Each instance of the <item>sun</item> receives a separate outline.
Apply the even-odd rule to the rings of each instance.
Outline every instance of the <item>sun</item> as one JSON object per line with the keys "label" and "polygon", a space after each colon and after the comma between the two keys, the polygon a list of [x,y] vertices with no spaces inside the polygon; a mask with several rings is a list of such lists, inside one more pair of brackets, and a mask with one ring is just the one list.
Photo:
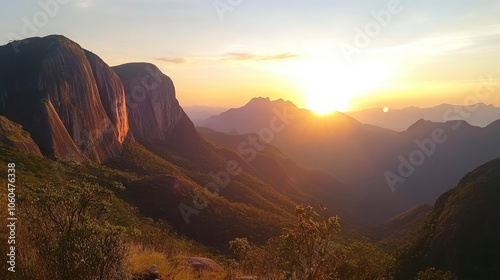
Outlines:
{"label": "sun", "polygon": [[355,95],[355,87],[351,82],[351,78],[348,77],[338,69],[336,69],[330,64],[323,64],[319,63],[309,68],[312,70],[302,74],[302,79],[306,96],[307,108],[319,115],[329,114],[335,111],[343,112],[349,109],[352,97]]}
{"label": "sun", "polygon": [[362,63],[347,65],[322,62],[306,64],[300,76],[303,86],[304,93],[306,96],[307,108],[319,115],[329,114],[335,111],[344,112],[350,109],[354,100],[380,86],[382,82],[386,81],[391,77],[390,72],[385,65],[377,63]]}
{"label": "sun", "polygon": [[324,115],[329,114],[335,111],[344,112],[348,110],[350,102],[349,96],[340,94],[335,94],[333,91],[323,87],[323,88],[312,89],[307,95],[307,107],[314,112],[319,115]]}

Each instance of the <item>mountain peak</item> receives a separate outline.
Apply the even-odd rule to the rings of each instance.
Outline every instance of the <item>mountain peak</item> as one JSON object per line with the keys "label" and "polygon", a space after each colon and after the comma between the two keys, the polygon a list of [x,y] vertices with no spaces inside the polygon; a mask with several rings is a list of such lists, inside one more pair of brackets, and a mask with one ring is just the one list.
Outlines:
{"label": "mountain peak", "polygon": [[272,100],[268,97],[256,97],[254,98],[253,98],[245,105],[242,107],[259,108],[280,107],[285,107],[289,109],[298,110],[299,108],[292,102],[288,100],[285,100],[281,98],[280,99]]}
{"label": "mountain peak", "polygon": [[0,107],[0,114],[21,125],[31,136],[45,156],[64,159],[74,159],[85,162],[90,161],[98,163],[121,153],[121,145],[128,131],[128,125],[126,119],[125,97],[123,91],[123,87],[109,66],[96,56],[90,55],[76,43],[61,35],[51,35],[44,37],[35,37],[13,42],[0,48],[0,86],[0,90],[3,94],[3,101]]}
{"label": "mountain peak", "polygon": [[421,118],[419,120],[409,127],[408,127],[407,131],[410,131],[416,129],[428,128],[432,126],[437,123]]}

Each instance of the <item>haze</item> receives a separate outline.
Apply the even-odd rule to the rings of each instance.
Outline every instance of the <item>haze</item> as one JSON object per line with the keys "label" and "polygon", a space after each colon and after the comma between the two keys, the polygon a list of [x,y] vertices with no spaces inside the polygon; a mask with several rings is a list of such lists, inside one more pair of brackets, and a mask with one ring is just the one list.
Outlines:
{"label": "haze", "polygon": [[[500,106],[500,95],[474,99],[475,90],[487,80],[490,87],[498,85],[500,71],[498,67],[500,42],[500,3],[496,1],[371,1],[307,1],[287,0],[219,1],[169,0],[125,1],[121,0],[97,1],[93,0],[65,1],[44,21],[43,17],[33,17],[43,10],[41,3],[52,2],[43,0],[39,4],[10,1],[1,12],[2,20],[0,45],[13,39],[54,34],[63,34],[99,55],[112,66],[131,61],[142,61],[154,63],[176,81],[177,96],[183,106],[201,105],[225,107],[239,107],[255,96],[268,96],[272,99],[283,98],[320,113],[327,113],[333,110],[357,110],[374,107],[402,108],[408,106],[433,106],[441,103],[466,104],[477,101]],[[27,27],[27,22],[33,23],[34,28]]]}

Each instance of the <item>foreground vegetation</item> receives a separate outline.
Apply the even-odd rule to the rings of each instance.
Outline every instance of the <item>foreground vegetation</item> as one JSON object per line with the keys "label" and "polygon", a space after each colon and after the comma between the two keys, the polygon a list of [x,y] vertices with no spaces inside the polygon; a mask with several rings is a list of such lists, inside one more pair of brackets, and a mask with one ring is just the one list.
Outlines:
{"label": "foreground vegetation", "polygon": [[[0,279],[130,279],[134,275],[138,277],[146,275],[153,264],[160,275],[176,277],[170,279],[200,279],[187,263],[181,260],[186,256],[196,256],[215,257],[203,246],[176,234],[168,224],[141,216],[136,209],[119,198],[119,194],[124,190],[123,184],[137,179],[136,175],[106,168],[89,165],[82,165],[72,162],[59,162],[31,155],[21,154],[0,144],[0,171],[7,179],[7,163],[12,162],[16,163],[16,218],[16,265],[14,273],[7,270],[7,256],[2,252],[0,259],[2,266],[0,273]],[[2,208],[0,219],[6,221],[5,201],[7,201],[6,180],[2,180],[1,204]],[[8,230],[4,225],[0,230],[1,244],[7,244]]]}
{"label": "foreground vegetation", "polygon": [[[397,271],[396,256],[381,249],[366,239],[347,241],[340,234],[341,230],[338,216],[326,216],[326,208],[315,209],[310,206],[296,206],[295,217],[282,230],[280,234],[264,242],[257,242],[245,236],[233,240],[224,248],[208,248],[179,235],[165,222],[155,221],[140,214],[136,208],[121,198],[127,184],[143,179],[145,175],[105,167],[51,160],[37,156],[22,154],[0,144],[0,172],[6,176],[8,162],[16,162],[16,197],[17,201],[16,262],[15,273],[7,271],[7,254],[0,254],[1,268],[0,279],[155,279],[160,276],[164,279],[234,279],[242,275],[254,275],[262,279],[287,279],[308,280],[331,279],[392,279]],[[196,269],[186,259],[193,256],[211,258],[223,266],[223,270]],[[449,279],[451,273],[431,269],[419,273],[417,279]],[[1,242],[6,245],[8,236],[7,227],[0,227]],[[7,202],[7,193],[4,179],[0,199]],[[7,213],[2,209],[0,219],[5,221]]]}

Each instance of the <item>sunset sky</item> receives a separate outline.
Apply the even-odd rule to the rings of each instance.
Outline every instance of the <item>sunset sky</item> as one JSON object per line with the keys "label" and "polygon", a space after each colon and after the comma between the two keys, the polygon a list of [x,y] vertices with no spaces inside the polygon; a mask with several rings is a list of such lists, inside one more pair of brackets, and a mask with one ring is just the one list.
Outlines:
{"label": "sunset sky", "polygon": [[[355,110],[370,107],[399,108],[409,106],[431,106],[443,103],[463,104],[473,102],[476,89],[483,83],[496,92],[475,100],[500,106],[500,2],[492,0],[460,1],[400,0],[299,1],[294,0],[79,0],[42,0],[38,1],[3,1],[0,15],[2,19],[0,45],[13,39],[54,34],[62,34],[97,54],[112,66],[132,61],[145,61],[153,63],[173,79],[177,89],[177,96],[183,106],[200,105],[230,107],[241,106],[254,96],[268,96],[272,99],[282,98],[290,100],[298,105],[319,111],[338,110]],[[40,3],[52,3],[48,11]]]}

